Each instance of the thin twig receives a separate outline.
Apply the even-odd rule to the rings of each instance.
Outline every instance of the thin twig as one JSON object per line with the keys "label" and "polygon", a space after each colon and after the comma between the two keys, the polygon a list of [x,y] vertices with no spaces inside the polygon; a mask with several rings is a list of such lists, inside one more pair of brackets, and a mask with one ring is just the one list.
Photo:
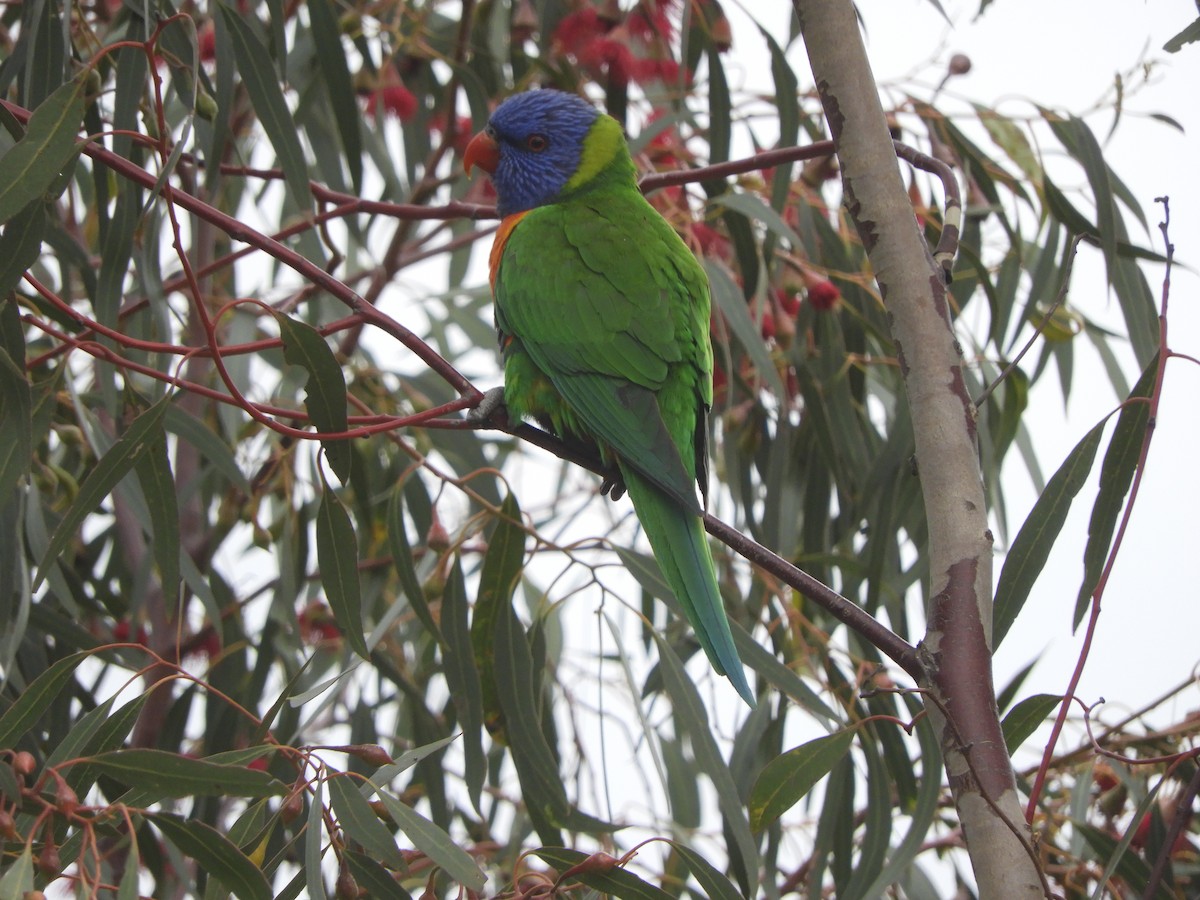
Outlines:
{"label": "thin twig", "polygon": [[1031,823],[1048,774],[1049,763],[1066,720],[1070,699],[1074,697],[1090,652],[1101,609],[1101,600],[1121,547],[1140,488],[1151,442],[1154,434],[1165,376],[1166,363],[1170,357],[1168,341],[1167,316],[1174,248],[1169,237],[1169,202],[1167,197],[1155,198],[1163,205],[1164,219],[1160,226],[1166,247],[1166,268],[1163,281],[1159,318],[1159,347],[1154,383],[1149,400],[1150,406],[1148,422],[1143,436],[1136,468],[1119,526],[1093,594],[1088,624],[1079,656],[1057,715],[1031,790],[1025,817]]}

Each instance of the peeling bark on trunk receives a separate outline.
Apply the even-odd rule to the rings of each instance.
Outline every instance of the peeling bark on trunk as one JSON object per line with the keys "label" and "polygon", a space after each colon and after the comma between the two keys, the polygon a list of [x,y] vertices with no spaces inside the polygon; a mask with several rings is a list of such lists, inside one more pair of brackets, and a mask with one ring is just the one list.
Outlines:
{"label": "peeling bark on trunk", "polygon": [[842,167],[845,201],[872,263],[887,309],[907,390],[928,527],[931,582],[927,633],[920,649],[926,705],[940,736],[947,772],[982,898],[1044,896],[1047,887],[1034,860],[1030,832],[1020,809],[1013,772],[1000,727],[991,671],[992,544],[979,465],[974,406],[963,381],[961,352],[952,330],[942,278],[918,226],[905,187],[850,0],[794,0],[811,66]]}

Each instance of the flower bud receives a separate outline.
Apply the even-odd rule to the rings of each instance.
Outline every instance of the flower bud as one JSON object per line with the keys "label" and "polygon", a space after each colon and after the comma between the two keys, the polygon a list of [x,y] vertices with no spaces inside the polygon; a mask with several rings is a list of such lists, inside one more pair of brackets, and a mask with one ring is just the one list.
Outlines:
{"label": "flower bud", "polygon": [[951,58],[948,65],[948,74],[952,76],[964,75],[970,71],[972,67],[972,61],[967,55],[960,53],[956,53]]}

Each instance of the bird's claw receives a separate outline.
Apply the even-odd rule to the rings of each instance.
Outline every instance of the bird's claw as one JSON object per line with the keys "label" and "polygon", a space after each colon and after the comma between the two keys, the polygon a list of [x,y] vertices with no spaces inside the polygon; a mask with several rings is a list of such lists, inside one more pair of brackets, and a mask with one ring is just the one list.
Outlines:
{"label": "bird's claw", "polygon": [[499,419],[507,420],[507,408],[505,403],[503,387],[495,387],[485,392],[477,405],[467,411],[467,418],[471,423],[482,426],[502,424]]}
{"label": "bird's claw", "polygon": [[619,472],[614,471],[605,475],[601,485],[600,492],[602,496],[608,496],[611,500],[616,501],[626,494],[626,487],[622,477]]}

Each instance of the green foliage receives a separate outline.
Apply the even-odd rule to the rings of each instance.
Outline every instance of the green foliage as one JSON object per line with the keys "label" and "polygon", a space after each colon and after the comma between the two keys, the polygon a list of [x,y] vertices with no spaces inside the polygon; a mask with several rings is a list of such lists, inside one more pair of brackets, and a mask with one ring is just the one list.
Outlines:
{"label": "green foliage", "polygon": [[[775,22],[733,37],[761,56],[776,97],[743,94],[726,54],[731,36],[720,3],[448,2],[187,4],[48,1],[6,5],[0,21],[0,534],[0,898],[73,882],[81,896],[284,897],[522,895],[536,888],[589,889],[623,898],[769,895],[786,890],[868,897],[924,881],[956,833],[934,732],[904,676],[824,610],[717,543],[713,549],[739,652],[764,687],[757,710],[732,709],[727,684],[713,677],[621,504],[599,496],[599,479],[509,434],[466,428],[461,412],[500,379],[484,265],[489,186],[461,174],[461,150],[497,98],[534,84],[586,92],[624,122],[647,175],[668,175],[825,135],[798,41],[780,42]],[[706,171],[648,196],[703,260],[713,292],[716,381],[710,440],[713,512],[918,642],[927,583],[927,533],[898,358],[862,245],[843,208],[835,158],[820,151],[801,161],[724,177]],[[1084,119],[1043,109],[1027,120],[913,93],[892,108],[901,138],[954,165],[970,194],[949,309],[976,397],[983,476],[1004,535],[1001,468],[1015,446],[1040,483],[1024,413],[1052,362],[1069,390],[1074,348],[1085,334],[1105,358],[1116,401],[1130,395],[1109,441],[1091,522],[1081,603],[1096,587],[1150,425],[1158,331],[1143,264],[1157,257],[1132,239],[1125,219],[1147,222]],[[1156,857],[1133,830],[1159,793],[1140,770],[1097,796],[1071,759],[1052,772],[1041,846],[1070,879],[1142,879]],[[1016,620],[1103,442],[1101,424],[1066,458],[1012,544],[998,590],[996,642]],[[1099,247],[1128,335],[1114,336],[1065,299],[1076,235]],[[933,244],[943,233],[941,182],[906,167],[915,215]],[[1010,748],[1030,739],[1058,699],[1037,695],[1018,701],[1004,723]],[[1127,340],[1145,373],[1131,393],[1112,346]],[[1150,735],[1126,751],[1152,758],[1174,751]],[[1076,166],[1072,182],[1045,172],[1051,155]],[[1185,785],[1195,769],[1181,764],[1162,779]]]}

